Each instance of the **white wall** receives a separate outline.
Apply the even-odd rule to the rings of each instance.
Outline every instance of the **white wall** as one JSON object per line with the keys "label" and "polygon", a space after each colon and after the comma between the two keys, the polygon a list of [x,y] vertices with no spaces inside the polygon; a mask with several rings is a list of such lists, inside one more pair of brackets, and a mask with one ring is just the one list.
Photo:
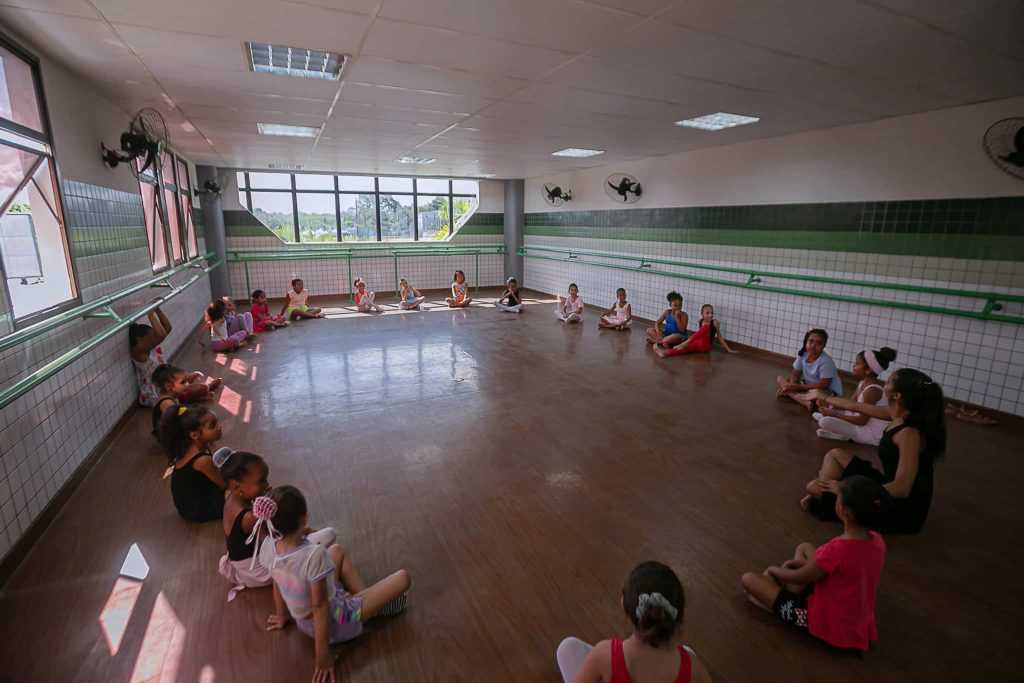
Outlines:
{"label": "white wall", "polygon": [[[1003,196],[1024,194],[1024,182],[1001,171],[989,160],[982,146],[982,137],[988,127],[997,120],[1012,116],[1024,116],[1024,96],[1004,100],[762,140],[588,169],[579,172],[528,179],[526,185],[526,212],[623,208],[604,194],[604,181],[611,173],[628,173],[637,177],[644,187],[643,198],[627,208],[702,206]],[[555,209],[543,201],[542,186],[546,183],[557,184],[574,192],[574,200]]]}

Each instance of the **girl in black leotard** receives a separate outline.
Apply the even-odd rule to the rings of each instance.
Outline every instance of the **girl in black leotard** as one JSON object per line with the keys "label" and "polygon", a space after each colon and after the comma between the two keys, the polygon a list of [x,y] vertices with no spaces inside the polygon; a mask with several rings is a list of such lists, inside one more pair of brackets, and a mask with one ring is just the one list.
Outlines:
{"label": "girl in black leotard", "polygon": [[878,455],[883,471],[876,470],[872,464],[841,449],[833,449],[826,454],[818,478],[807,484],[808,495],[801,501],[803,506],[818,517],[834,518],[834,496],[838,488],[838,480],[855,475],[866,476],[882,483],[895,503],[878,526],[879,531],[893,533],[917,533],[922,529],[930,508],[933,491],[933,463],[944,455],[946,444],[943,394],[940,386],[923,373],[912,369],[901,369],[892,374],[884,388],[888,407],[857,403],[833,397],[826,399],[829,405],[891,420],[878,445]]}
{"label": "girl in black leotard", "polygon": [[216,416],[205,407],[181,405],[164,410],[157,437],[168,452],[171,462],[171,492],[175,507],[182,518],[192,522],[203,522],[221,519],[223,510],[225,484],[212,458],[211,447],[221,437],[222,433]]}

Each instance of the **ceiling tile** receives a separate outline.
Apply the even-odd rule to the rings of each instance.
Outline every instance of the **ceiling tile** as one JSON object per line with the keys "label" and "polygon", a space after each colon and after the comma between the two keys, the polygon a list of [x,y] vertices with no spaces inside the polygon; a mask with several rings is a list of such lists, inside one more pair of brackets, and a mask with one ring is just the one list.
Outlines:
{"label": "ceiling tile", "polygon": [[571,56],[568,52],[522,46],[463,34],[450,30],[433,28],[378,19],[372,26],[363,51],[365,55],[456,69],[482,74],[493,74],[510,77],[535,78],[560,64]]}

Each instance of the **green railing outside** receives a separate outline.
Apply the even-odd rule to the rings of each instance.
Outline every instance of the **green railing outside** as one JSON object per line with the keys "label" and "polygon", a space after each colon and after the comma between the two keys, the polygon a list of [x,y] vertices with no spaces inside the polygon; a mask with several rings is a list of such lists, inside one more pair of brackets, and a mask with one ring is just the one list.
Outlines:
{"label": "green railing outside", "polygon": [[301,249],[278,251],[229,251],[227,259],[228,263],[242,263],[244,267],[247,293],[252,291],[249,267],[249,262],[324,260],[346,260],[348,275],[347,281],[350,291],[350,298],[355,297],[350,286],[353,279],[352,262],[364,259],[392,258],[393,262],[393,272],[396,296],[399,292],[399,259],[408,257],[457,256],[474,256],[475,268],[473,286],[474,293],[479,287],[479,256],[485,255],[505,254],[504,245],[464,246],[411,245],[347,248]]}
{"label": "green railing outside", "polygon": [[[219,261],[212,261],[216,254],[210,253],[161,273],[155,277],[95,301],[64,312],[0,339],[0,350],[8,348],[73,321],[90,318],[106,318],[114,320],[115,324],[101,331],[42,366],[24,378],[0,392],[0,409],[5,407],[118,333],[125,329],[137,319],[147,314],[184,291],[208,273],[223,264]],[[119,300],[150,287],[168,288],[169,292],[128,315],[120,315],[113,311],[112,304]],[[170,277],[180,272],[195,269],[202,270],[183,282],[174,284],[169,281]],[[210,265],[204,266],[199,262],[205,259]]]}
{"label": "green railing outside", "polygon": [[[739,268],[676,260],[576,249],[539,246],[520,247],[518,253],[525,257],[552,261],[581,263],[591,266],[676,278],[759,291],[860,304],[871,305],[1024,325],[1024,317],[998,314],[1006,303],[1024,303],[1024,296],[1004,293],[921,286],[904,284],[769,271],[755,268]],[[903,292],[969,298],[984,302],[980,311],[968,310],[865,297],[774,286],[762,284],[765,279],[782,279]],[[746,276],[744,282],[657,269],[657,265]],[[624,265],[587,260],[582,262],[581,257],[588,257],[633,263],[638,265]]]}

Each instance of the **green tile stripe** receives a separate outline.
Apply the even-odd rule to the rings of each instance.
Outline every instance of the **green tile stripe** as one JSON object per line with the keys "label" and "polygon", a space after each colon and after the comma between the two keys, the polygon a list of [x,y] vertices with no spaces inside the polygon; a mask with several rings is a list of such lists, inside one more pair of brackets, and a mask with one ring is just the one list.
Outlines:
{"label": "green tile stripe", "polygon": [[973,235],[938,233],[926,234],[904,233],[849,232],[816,230],[666,229],[569,227],[532,225],[525,228],[526,236],[623,240],[764,248],[796,249],[822,251],[903,255],[989,260],[1024,260],[1024,237],[997,235]]}

